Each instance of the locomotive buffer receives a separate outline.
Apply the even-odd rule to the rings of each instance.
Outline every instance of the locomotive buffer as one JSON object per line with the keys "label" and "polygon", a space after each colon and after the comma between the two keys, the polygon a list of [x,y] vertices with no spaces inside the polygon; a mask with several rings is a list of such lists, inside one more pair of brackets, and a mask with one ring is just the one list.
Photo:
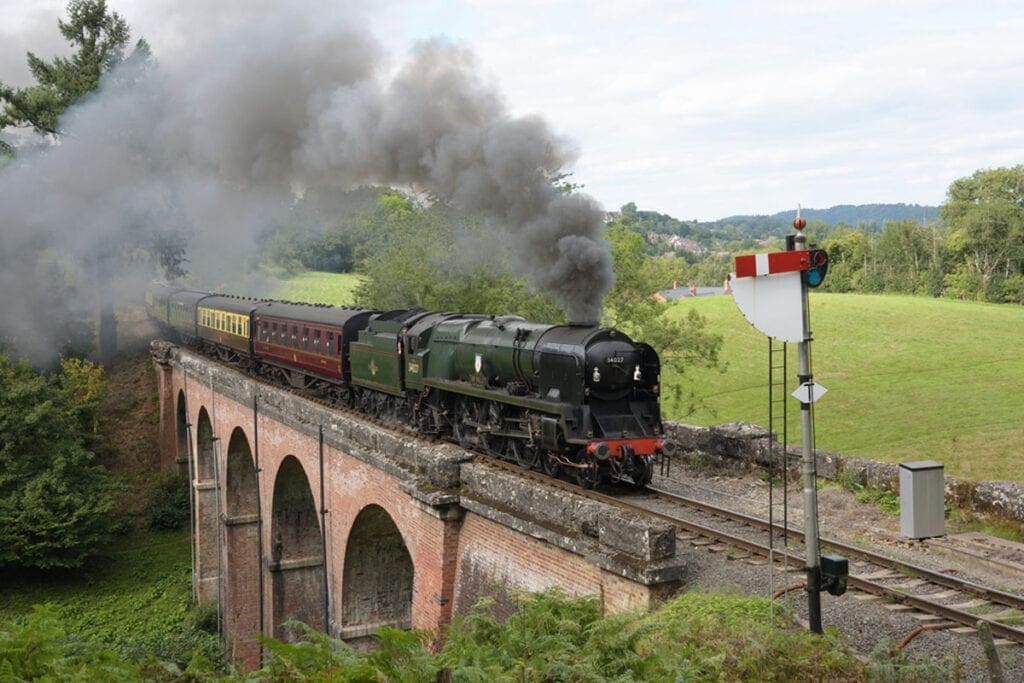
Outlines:
{"label": "locomotive buffer", "polygon": [[732,288],[734,299],[742,313],[752,325],[767,336],[785,342],[798,342],[799,387],[791,394],[801,402],[802,444],[802,468],[805,521],[806,585],[810,630],[822,634],[820,593],[823,589],[836,596],[845,592],[849,561],[839,556],[820,556],[818,528],[812,404],[828,390],[814,382],[810,364],[810,342],[808,289],[820,285],[827,271],[828,259],[826,252],[820,249],[806,249],[805,219],[801,217],[799,211],[793,223],[796,234],[787,237],[787,251],[736,257]]}

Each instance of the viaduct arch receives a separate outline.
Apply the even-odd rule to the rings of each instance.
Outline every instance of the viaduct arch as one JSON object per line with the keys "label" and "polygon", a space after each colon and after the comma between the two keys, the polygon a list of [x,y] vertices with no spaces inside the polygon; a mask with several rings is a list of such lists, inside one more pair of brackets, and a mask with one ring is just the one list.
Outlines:
{"label": "viaduct arch", "polygon": [[227,655],[249,669],[260,666],[259,634],[290,638],[286,623],[295,619],[344,640],[364,637],[383,627],[439,629],[487,595],[508,606],[511,590],[538,590],[557,585],[571,594],[597,594],[608,612],[647,608],[677,590],[686,575],[686,562],[676,554],[674,530],[666,523],[629,513],[474,462],[471,455],[451,444],[429,444],[342,413],[267,384],[166,341],[153,343],[161,403],[161,463],[189,474],[193,524],[193,582],[196,601],[216,606]]}

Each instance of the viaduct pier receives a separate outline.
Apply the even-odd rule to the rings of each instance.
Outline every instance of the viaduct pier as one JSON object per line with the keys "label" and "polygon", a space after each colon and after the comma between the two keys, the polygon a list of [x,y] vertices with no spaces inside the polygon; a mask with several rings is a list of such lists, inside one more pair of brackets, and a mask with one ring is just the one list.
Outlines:
{"label": "viaduct pier", "polygon": [[342,639],[361,638],[384,626],[439,630],[488,595],[507,609],[512,590],[538,591],[558,585],[571,595],[597,595],[607,613],[649,608],[679,588],[688,574],[685,560],[676,553],[675,533],[671,525],[485,464],[454,444],[431,443],[331,408],[167,342],[153,342],[160,398],[162,464],[188,474],[193,524],[193,583],[197,602],[216,606],[227,656],[250,669],[260,666],[259,633],[287,639],[286,621],[297,620]]}

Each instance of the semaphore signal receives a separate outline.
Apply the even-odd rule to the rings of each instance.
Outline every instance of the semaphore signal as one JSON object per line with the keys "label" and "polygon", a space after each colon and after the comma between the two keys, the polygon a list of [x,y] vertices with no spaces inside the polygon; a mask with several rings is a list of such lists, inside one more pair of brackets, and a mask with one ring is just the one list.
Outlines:
{"label": "semaphore signal", "polygon": [[768,336],[786,342],[798,342],[799,369],[798,374],[800,385],[792,395],[800,401],[803,444],[801,464],[803,478],[807,591],[810,630],[822,634],[820,592],[825,590],[834,595],[845,593],[848,563],[845,558],[834,556],[825,557],[824,570],[819,547],[812,404],[826,392],[825,388],[815,383],[811,372],[809,346],[812,339],[809,323],[808,289],[820,286],[827,272],[828,254],[820,248],[806,249],[805,220],[798,210],[793,226],[796,232],[787,242],[790,248],[781,252],[736,256],[732,285],[734,299],[743,314],[753,326]]}

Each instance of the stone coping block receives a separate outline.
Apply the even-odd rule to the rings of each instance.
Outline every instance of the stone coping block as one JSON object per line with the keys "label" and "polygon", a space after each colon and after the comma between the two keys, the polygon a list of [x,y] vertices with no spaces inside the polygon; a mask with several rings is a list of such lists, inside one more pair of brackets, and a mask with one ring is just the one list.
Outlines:
{"label": "stone coping block", "polygon": [[[745,423],[731,423],[708,427],[665,421],[666,434],[677,440],[683,452],[698,452],[703,456],[711,457],[717,463],[747,469],[756,466],[761,467],[769,465],[768,431],[762,427]],[[950,476],[945,476],[945,497],[947,504],[973,511],[989,514],[1016,522],[1024,522],[1024,483],[1004,481],[974,482]],[[899,493],[899,464],[856,458],[819,450],[815,452],[818,476]],[[799,468],[801,453],[799,448],[790,446],[786,455],[791,468]]]}
{"label": "stone coping block", "polygon": [[675,557],[675,528],[667,522],[648,516],[567,492],[558,487],[545,485],[482,463],[463,464],[463,502],[468,498],[481,503],[486,503],[535,525],[557,531],[566,537],[565,545],[576,552],[580,543],[595,539],[603,550],[612,554],[622,554],[641,561],[657,561]]}

